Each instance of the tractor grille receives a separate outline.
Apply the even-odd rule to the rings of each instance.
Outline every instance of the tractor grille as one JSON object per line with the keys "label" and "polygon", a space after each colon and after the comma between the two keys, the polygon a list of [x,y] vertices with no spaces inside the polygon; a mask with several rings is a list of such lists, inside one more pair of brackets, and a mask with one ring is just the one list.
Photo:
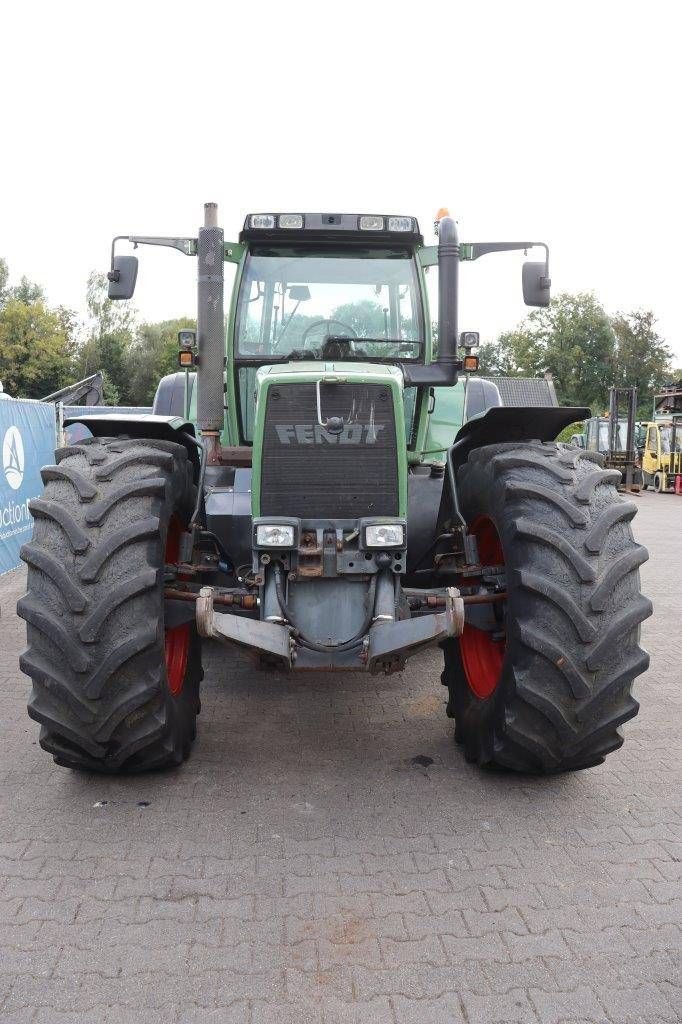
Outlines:
{"label": "tractor grille", "polygon": [[261,473],[261,515],[287,515],[305,518],[350,519],[366,516],[398,514],[398,470],[394,408],[390,389],[382,385],[348,384],[321,384],[322,418],[339,417],[343,423],[342,431],[334,433],[319,427],[317,415],[316,387],[314,383],[297,383],[270,386],[267,399]]}

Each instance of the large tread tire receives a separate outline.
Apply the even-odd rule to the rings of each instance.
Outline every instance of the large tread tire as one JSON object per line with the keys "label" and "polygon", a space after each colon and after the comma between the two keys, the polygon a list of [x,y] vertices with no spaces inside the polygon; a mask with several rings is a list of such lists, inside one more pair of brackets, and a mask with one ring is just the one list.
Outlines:
{"label": "large tread tire", "polygon": [[443,681],[449,688],[448,713],[456,719],[455,739],[463,744],[467,759],[486,766],[531,773],[550,773],[581,769],[598,764],[623,743],[620,726],[635,715],[639,707],[631,692],[634,679],[648,668],[649,656],[639,645],[640,623],[652,613],[652,603],[640,593],[639,567],[648,557],[647,550],[633,540],[630,524],[637,507],[616,493],[620,472],[602,469],[602,456],[569,445],[537,442],[485,446],[473,451],[457,475],[459,505],[469,525],[482,515],[493,521],[504,555],[507,597],[505,608],[506,644],[497,688],[485,699],[476,696],[467,680],[458,640],[446,641]]}
{"label": "large tread tire", "polygon": [[26,620],[28,646],[19,663],[34,684],[27,713],[41,725],[40,744],[60,766],[110,773],[127,773],[180,764],[188,754],[195,733],[202,673],[200,641],[192,624],[184,635],[190,643],[171,693],[166,662],[164,610],[164,565],[169,532],[188,522],[196,495],[192,466],[183,445],[159,440],[123,438],[90,438],[56,452],[56,465],[43,468],[44,494],[30,505],[35,522],[33,540],[22,548],[21,556],[28,566],[28,592],[18,603],[18,613]]}

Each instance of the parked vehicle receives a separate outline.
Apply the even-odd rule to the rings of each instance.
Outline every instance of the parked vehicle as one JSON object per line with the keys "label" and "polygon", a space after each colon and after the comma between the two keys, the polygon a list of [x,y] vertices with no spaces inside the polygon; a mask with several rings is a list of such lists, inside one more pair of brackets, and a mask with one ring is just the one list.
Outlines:
{"label": "parked vehicle", "polygon": [[640,459],[637,447],[637,433],[635,420],[637,405],[637,387],[622,388],[612,387],[609,390],[609,416],[588,418],[584,426],[584,448],[589,451],[598,452],[604,457],[604,466],[618,470],[621,474],[621,488],[625,490],[638,491],[642,483],[642,473]]}
{"label": "parked vehicle", "polygon": [[646,436],[642,461],[644,490],[651,486],[657,492],[682,493],[682,417],[674,416],[670,421],[653,421],[646,424]]}
{"label": "parked vehicle", "polygon": [[[296,671],[342,671],[394,673],[426,646],[442,647],[449,714],[470,761],[522,772],[555,772],[597,765],[623,742],[619,727],[639,710],[630,688],[649,660],[639,645],[639,626],[652,607],[640,593],[639,568],[648,555],[630,532],[636,506],[617,495],[620,472],[604,467],[600,454],[554,441],[562,429],[589,414],[588,408],[501,406],[495,384],[465,392],[465,379],[477,369],[477,356],[458,347],[458,264],[495,252],[543,247],[544,259],[522,265],[523,298],[529,306],[549,305],[549,249],[535,242],[459,243],[455,222],[445,211],[438,218],[438,245],[427,247],[413,217],[325,213],[250,214],[237,241],[225,241],[212,203],[196,238],[129,236],[130,243],[171,246],[198,260],[198,330],[179,332],[179,380],[163,383],[152,413],[76,414],[93,436],[58,450],[56,464],[43,469],[44,495],[32,503],[36,534],[22,552],[28,567],[28,592],[18,605],[29,635],[21,666],[34,682],[28,713],[41,724],[40,743],[61,766],[109,772],[136,771],[180,763],[190,751],[199,710],[202,637],[225,643],[224,670],[227,687],[234,645],[251,650],[258,664]],[[137,274],[137,257],[120,253],[112,246],[110,298],[131,298]],[[424,274],[438,267],[438,346],[433,339]],[[225,325],[223,262],[236,265],[234,292]]]}

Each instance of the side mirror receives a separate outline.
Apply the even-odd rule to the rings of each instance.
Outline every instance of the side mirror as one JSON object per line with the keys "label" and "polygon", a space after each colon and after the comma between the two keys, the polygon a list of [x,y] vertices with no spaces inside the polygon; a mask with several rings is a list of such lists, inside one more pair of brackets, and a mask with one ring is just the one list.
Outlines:
{"label": "side mirror", "polygon": [[293,301],[301,302],[310,300],[311,296],[310,290],[307,285],[291,285],[288,290],[289,292],[289,298]]}
{"label": "side mirror", "polygon": [[547,274],[547,265],[543,262],[525,262],[522,268],[522,283],[524,303],[529,306],[540,307],[547,307],[550,303],[550,292],[551,280]]}
{"label": "side mirror", "polygon": [[134,293],[138,268],[138,260],[136,256],[118,255],[113,257],[112,268],[107,275],[109,283],[108,290],[108,298],[114,300],[123,300],[130,299]]}

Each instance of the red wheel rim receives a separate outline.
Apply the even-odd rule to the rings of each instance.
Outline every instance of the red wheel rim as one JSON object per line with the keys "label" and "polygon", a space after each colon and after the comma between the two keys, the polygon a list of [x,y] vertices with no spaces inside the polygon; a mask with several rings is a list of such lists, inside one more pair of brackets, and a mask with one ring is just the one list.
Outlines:
{"label": "red wheel rim", "polygon": [[[494,693],[500,680],[506,645],[504,639],[494,640],[489,632],[477,628],[466,623],[459,644],[463,667],[468,686],[475,696],[481,699],[486,699]],[[504,564],[503,552],[499,536],[492,520],[486,516],[478,516],[470,526],[470,533],[476,537],[481,566],[495,566]]]}
{"label": "red wheel rim", "polygon": [[[190,624],[185,624],[172,629],[165,629],[165,657],[168,687],[173,696],[180,694],[183,688],[188,660],[191,637]],[[168,565],[177,563],[179,558],[181,526],[176,517],[172,517],[169,523],[165,553],[165,561]]]}

